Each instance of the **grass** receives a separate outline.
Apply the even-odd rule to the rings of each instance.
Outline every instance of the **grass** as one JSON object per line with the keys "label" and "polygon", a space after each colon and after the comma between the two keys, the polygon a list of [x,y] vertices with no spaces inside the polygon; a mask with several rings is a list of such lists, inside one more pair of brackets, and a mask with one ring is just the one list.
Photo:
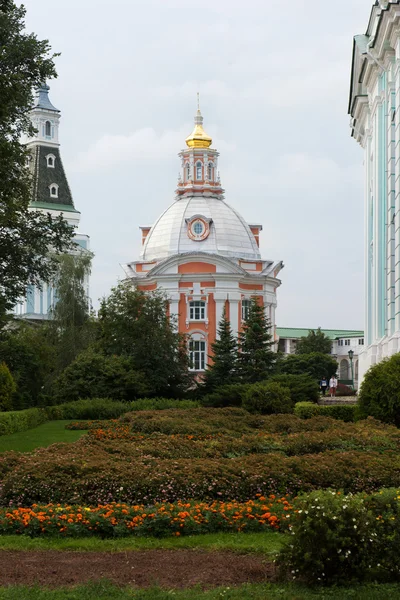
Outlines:
{"label": "grass", "polygon": [[22,452],[28,452],[32,451],[36,448],[42,447],[46,447],[54,443],[65,442],[73,442],[79,439],[82,435],[86,434],[86,431],[65,430],[65,426],[73,421],[69,420],[58,420],[47,422],[35,428],[18,433],[0,436],[0,453],[12,450]]}
{"label": "grass", "polygon": [[36,587],[14,586],[0,589],[0,600],[162,600],[266,600],[309,600],[317,598],[321,600],[345,600],[349,599],[362,600],[395,600],[400,598],[400,585],[377,585],[359,586],[351,588],[321,589],[310,590],[297,586],[275,584],[257,585],[246,585],[235,587],[222,587],[207,591],[203,591],[199,588],[191,588],[184,590],[168,590],[157,588],[142,590],[131,588],[119,588],[105,581],[67,589],[47,590]]}
{"label": "grass", "polygon": [[234,551],[246,553],[254,552],[268,555],[278,553],[288,536],[275,532],[266,532],[264,533],[217,533],[183,537],[151,538],[134,537],[115,539],[83,538],[68,538],[64,539],[54,538],[30,538],[26,536],[0,536],[0,550],[56,550],[114,552],[130,550],[165,549],[204,549],[210,551]]}

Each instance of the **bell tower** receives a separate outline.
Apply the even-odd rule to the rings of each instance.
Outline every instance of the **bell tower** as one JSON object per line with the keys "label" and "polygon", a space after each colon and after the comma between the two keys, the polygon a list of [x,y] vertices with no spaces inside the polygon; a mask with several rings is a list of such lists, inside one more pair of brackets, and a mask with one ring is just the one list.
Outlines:
{"label": "bell tower", "polygon": [[200,110],[199,103],[199,94],[198,97],[198,106],[194,121],[195,125],[193,131],[185,140],[187,148],[183,150],[178,154],[181,159],[181,172],[179,176],[177,192],[178,196],[183,196],[196,194],[215,195],[219,195],[222,197],[224,191],[221,186],[218,170],[218,158],[219,154],[216,150],[211,148],[212,138],[204,131],[203,124],[203,117]]}

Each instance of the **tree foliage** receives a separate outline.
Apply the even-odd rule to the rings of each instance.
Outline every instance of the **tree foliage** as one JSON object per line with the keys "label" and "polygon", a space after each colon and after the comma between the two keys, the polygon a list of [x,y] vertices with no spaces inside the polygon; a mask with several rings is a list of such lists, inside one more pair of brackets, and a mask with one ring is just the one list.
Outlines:
{"label": "tree foliage", "polygon": [[308,373],[315,381],[319,381],[324,377],[328,379],[334,374],[336,373],[338,365],[335,359],[331,356],[326,354],[314,352],[314,353],[298,355],[294,354],[281,358],[279,365],[279,372],[287,374],[294,374],[298,375]]}
{"label": "tree foliage", "polygon": [[235,382],[237,378],[237,354],[238,350],[236,337],[233,335],[231,327],[224,308],[223,314],[220,322],[218,326],[217,338],[211,346],[212,352],[211,358],[213,362],[209,366],[204,375],[202,384],[202,388],[205,393],[209,393],[213,391],[218,387],[222,385],[229,385]]}
{"label": "tree foliage", "polygon": [[320,327],[316,330],[309,330],[308,336],[301,337],[297,344],[296,349],[296,354],[307,354],[316,353],[331,354],[332,347],[332,343],[330,339],[323,333]]}
{"label": "tree foliage", "polygon": [[87,293],[87,279],[90,273],[93,254],[87,251],[70,254],[64,254],[57,257],[57,270],[53,281],[56,291],[56,301],[50,313],[51,319],[48,325],[52,330],[58,349],[57,356],[58,372],[67,366],[77,357],[79,353],[87,348],[94,339],[95,323],[90,314],[89,301]]}
{"label": "tree foliage", "polygon": [[29,210],[32,189],[31,180],[27,166],[28,151],[20,140],[24,134],[31,136],[34,132],[28,115],[33,103],[33,89],[46,79],[55,76],[54,55],[50,55],[50,47],[47,41],[39,41],[36,36],[25,32],[25,10],[23,6],[18,6],[11,0],[1,0],[0,5],[0,46],[1,50],[0,71],[0,279],[0,318],[4,321],[6,314],[26,292],[27,284],[38,284],[51,278],[55,267],[53,256],[69,247],[73,230],[62,217],[54,218],[47,214]]}
{"label": "tree foliage", "polygon": [[3,362],[4,363],[0,363],[0,411],[7,411],[12,410],[13,406],[13,396],[16,391],[16,385],[9,369],[7,365]]}
{"label": "tree foliage", "polygon": [[273,341],[270,329],[270,324],[265,314],[264,307],[258,303],[257,299],[253,298],[250,305],[248,317],[244,323],[243,330],[239,336],[238,372],[242,383],[253,383],[267,379],[273,370],[276,359],[276,354],[272,351]]}
{"label": "tree foliage", "polygon": [[371,416],[384,422],[391,423],[399,427],[400,425],[400,354],[398,353],[389,358],[382,361],[371,367],[367,372],[364,378],[359,392],[358,405],[359,417],[364,418]]}
{"label": "tree foliage", "polygon": [[190,382],[189,367],[186,343],[183,337],[177,332],[176,322],[168,313],[166,296],[160,291],[145,293],[135,288],[128,282],[123,282],[111,290],[110,296],[102,300],[99,312],[99,321],[100,331],[99,348],[107,355],[120,355],[130,357],[135,370],[144,374],[153,396],[178,397],[186,390]]}

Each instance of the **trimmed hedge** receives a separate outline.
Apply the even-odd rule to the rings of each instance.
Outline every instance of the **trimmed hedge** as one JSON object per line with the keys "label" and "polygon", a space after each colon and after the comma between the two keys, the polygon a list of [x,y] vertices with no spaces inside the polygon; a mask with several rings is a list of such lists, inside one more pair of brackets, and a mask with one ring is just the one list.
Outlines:
{"label": "trimmed hedge", "polygon": [[34,428],[43,423],[49,420],[46,409],[40,408],[32,408],[24,410],[18,411],[0,412],[0,435],[4,435],[16,433],[28,430]]}
{"label": "trimmed hedge", "polygon": [[316,416],[320,416],[329,417],[347,422],[353,422],[357,420],[357,415],[358,413],[356,405],[334,405],[320,406],[310,402],[300,402],[295,405],[294,414],[298,417],[304,419],[309,419]]}

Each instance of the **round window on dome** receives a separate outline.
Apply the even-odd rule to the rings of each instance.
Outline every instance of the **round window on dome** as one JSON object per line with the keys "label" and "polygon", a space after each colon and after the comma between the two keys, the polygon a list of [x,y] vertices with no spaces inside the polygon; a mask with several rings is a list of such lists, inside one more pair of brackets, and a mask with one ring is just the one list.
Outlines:
{"label": "round window on dome", "polygon": [[207,221],[200,218],[195,218],[191,221],[189,221],[187,231],[188,237],[195,241],[201,241],[207,238],[209,233],[209,225]]}
{"label": "round window on dome", "polygon": [[193,225],[193,231],[196,235],[200,235],[203,233],[204,227],[203,223],[200,221],[195,221]]}

